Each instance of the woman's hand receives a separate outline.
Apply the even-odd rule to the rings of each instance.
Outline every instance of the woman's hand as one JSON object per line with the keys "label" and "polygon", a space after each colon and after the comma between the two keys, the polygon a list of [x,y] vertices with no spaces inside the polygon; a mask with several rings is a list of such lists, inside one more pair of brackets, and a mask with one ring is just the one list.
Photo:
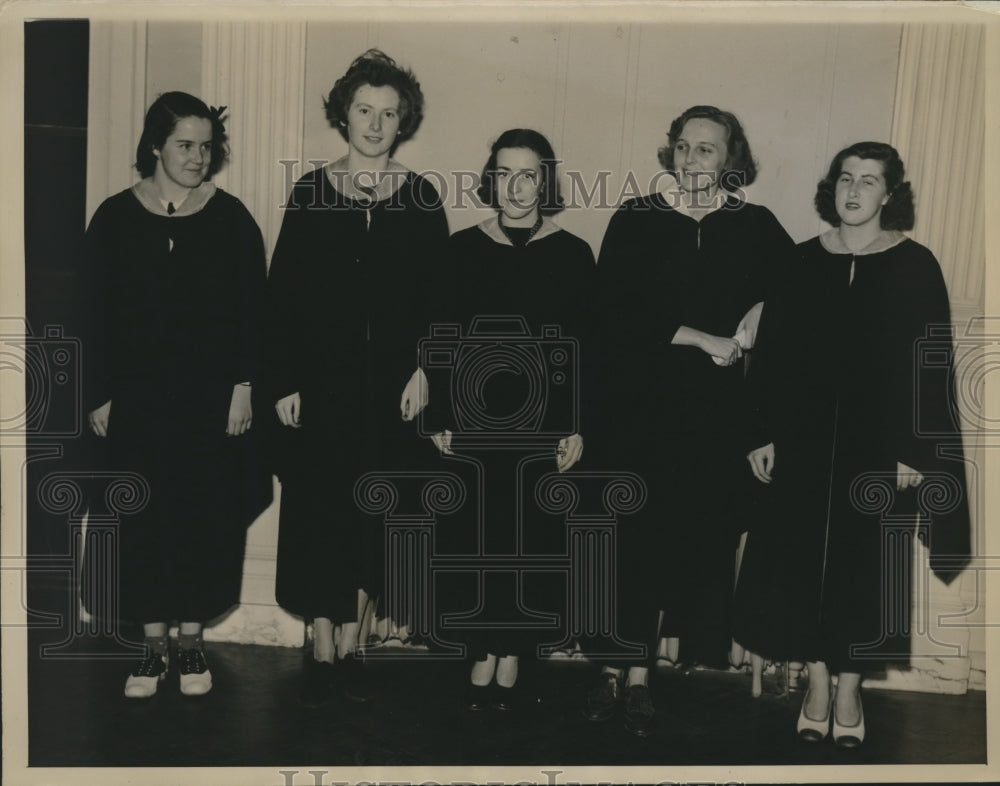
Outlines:
{"label": "woman's hand", "polygon": [[738,341],[733,338],[722,337],[705,334],[699,346],[705,352],[714,358],[719,365],[728,366],[736,362],[742,355],[742,349]]}
{"label": "woman's hand", "polygon": [[916,487],[920,485],[924,479],[921,473],[906,465],[901,462],[897,462],[897,490],[905,490],[912,487]]}
{"label": "woman's hand", "polygon": [[296,392],[277,401],[275,407],[280,421],[283,425],[298,428],[300,427],[300,411],[301,407],[300,394]]}
{"label": "woman's hand", "polygon": [[748,454],[747,458],[751,466],[754,476],[761,482],[767,484],[771,483],[772,479],[771,473],[773,470],[775,458],[775,448],[774,443],[770,443],[752,451]]}
{"label": "woman's hand", "polygon": [[578,434],[574,434],[566,438],[560,439],[556,452],[556,458],[557,468],[559,472],[563,472],[571,468],[582,457],[583,447],[583,437]]}
{"label": "woman's hand", "polygon": [[452,455],[455,453],[451,448],[452,433],[449,429],[444,431],[431,435],[431,440],[441,453],[447,455]]}
{"label": "woman's hand", "polygon": [[88,418],[89,424],[92,430],[97,436],[106,437],[108,432],[108,427],[110,412],[112,401],[108,400],[105,404],[94,410],[89,413]]}
{"label": "woman's hand", "polygon": [[241,436],[251,427],[252,417],[251,394],[251,385],[237,384],[234,388],[232,396],[226,433],[230,436]]}
{"label": "woman's hand", "polygon": [[742,347],[745,349],[753,349],[764,303],[759,301],[745,314],[737,327],[734,338],[742,332],[744,336]]}
{"label": "woman's hand", "polygon": [[401,396],[400,408],[402,419],[406,421],[412,421],[428,403],[428,381],[422,368],[418,367],[409,380]]}

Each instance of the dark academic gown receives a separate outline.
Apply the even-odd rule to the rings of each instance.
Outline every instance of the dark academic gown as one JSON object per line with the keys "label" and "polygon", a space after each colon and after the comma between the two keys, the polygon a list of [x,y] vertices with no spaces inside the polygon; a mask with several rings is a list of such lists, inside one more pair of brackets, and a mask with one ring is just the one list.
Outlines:
{"label": "dark academic gown", "polygon": [[638,472],[647,486],[646,504],[637,512],[618,519],[619,566],[618,637],[649,647],[654,643],[658,609],[664,612],[661,636],[680,636],[682,660],[723,664],[730,645],[735,548],[751,517],[749,475],[744,448],[744,363],[723,367],[698,348],[670,344],[681,325],[719,336],[733,336],[744,314],[767,297],[779,262],[793,251],[793,242],[769,210],[728,196],[722,206],[697,221],[672,207],[662,193],[628,201],[611,217],[598,260],[602,385],[596,447],[605,468]]}
{"label": "dark academic gown", "polygon": [[[462,328],[463,344],[451,369],[428,368],[431,397],[424,428],[452,431],[454,456],[443,458],[443,468],[460,476],[467,490],[466,503],[458,515],[439,523],[435,547],[436,554],[467,555],[470,567],[481,563],[479,555],[511,558],[505,568],[443,574],[436,588],[439,614],[454,615],[452,624],[438,620],[441,640],[466,642],[470,658],[482,660],[487,654],[533,656],[537,647],[564,641],[567,606],[565,576],[549,568],[531,569],[531,562],[546,564],[567,554],[565,517],[542,512],[535,497],[538,480],[556,473],[556,449],[560,438],[587,431],[582,412],[583,368],[587,361],[595,257],[588,244],[547,218],[526,245],[514,246],[493,218],[453,235],[448,242],[450,318]],[[506,337],[484,336],[484,331],[500,332],[503,323]]]}
{"label": "dark academic gown", "polygon": [[[166,214],[149,178],[101,203],[86,233],[84,286],[90,317],[84,331],[85,413],[112,401],[104,469],[142,476],[137,496],[117,495],[110,512],[118,512],[119,616],[143,623],[167,620],[201,621],[217,616],[239,601],[246,528],[271,500],[271,477],[263,463],[254,429],[240,437],[225,435],[234,385],[250,381],[255,394],[260,374],[259,348],[266,267],[262,234],[241,201],[207,182],[194,191],[173,215]],[[85,604],[104,604],[91,593],[106,591],[107,576],[84,579]],[[92,501],[91,517],[107,514],[104,499]],[[255,399],[255,413],[264,405]]]}
{"label": "dark academic gown", "polygon": [[[948,296],[938,263],[928,249],[893,232],[861,254],[852,254],[833,232],[798,246],[799,258],[783,282],[782,294],[765,308],[751,382],[759,400],[752,448],[775,442],[773,481],[766,489],[767,514],[749,534],[738,591],[737,641],[768,657],[826,661],[833,671],[865,672],[908,658],[912,576],[910,544],[917,534],[930,548],[932,569],[942,580],[951,581],[967,562],[970,551],[969,515],[961,437],[952,407],[952,347]],[[925,479],[917,489],[896,491],[897,461],[919,471]]]}
{"label": "dark academic gown", "polygon": [[399,406],[404,387],[416,369],[418,340],[425,334],[435,298],[432,274],[447,237],[447,224],[440,196],[428,180],[409,172],[392,196],[369,204],[343,196],[332,184],[324,167],[303,176],[291,191],[271,264],[268,285],[267,377],[271,404],[297,391],[301,398],[301,429],[271,425],[281,500],[275,598],[284,609],[309,619],[320,616],[339,622],[356,619],[358,588],[377,595],[382,583],[382,523],[359,509],[354,497],[354,485],[365,472],[406,470],[434,457],[434,446],[417,438],[414,422],[402,422]]}

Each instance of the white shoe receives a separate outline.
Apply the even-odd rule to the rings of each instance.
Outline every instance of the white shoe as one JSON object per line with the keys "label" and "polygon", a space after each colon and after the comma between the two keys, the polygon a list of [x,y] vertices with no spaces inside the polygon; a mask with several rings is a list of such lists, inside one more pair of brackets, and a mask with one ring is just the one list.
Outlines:
{"label": "white shoe", "polygon": [[166,676],[169,659],[167,654],[150,653],[142,660],[128,677],[124,691],[125,696],[129,698],[148,698],[154,696],[160,683]]}
{"label": "white shoe", "polygon": [[200,696],[208,693],[212,687],[212,678],[203,651],[199,649],[180,649],[178,653],[180,680],[180,691],[187,696]]}
{"label": "white shoe", "polygon": [[833,740],[839,746],[845,748],[855,748],[861,745],[865,737],[865,725],[863,709],[859,696],[859,722],[853,726],[845,726],[838,723],[835,707],[833,711]]}
{"label": "white shoe", "polygon": [[830,730],[831,714],[836,692],[832,689],[826,717],[820,720],[814,720],[806,715],[805,707],[809,697],[808,690],[804,697],[797,724],[797,732],[800,739],[806,742],[815,743],[819,742],[826,738]]}

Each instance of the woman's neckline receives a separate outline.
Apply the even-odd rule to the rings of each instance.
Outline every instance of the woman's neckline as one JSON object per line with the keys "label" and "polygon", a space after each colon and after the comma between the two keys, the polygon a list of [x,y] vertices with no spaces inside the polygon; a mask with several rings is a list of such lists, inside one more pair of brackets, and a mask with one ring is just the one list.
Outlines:
{"label": "woman's neckline", "polygon": [[[387,170],[376,173],[359,172],[353,178],[347,167],[347,156],[340,159],[323,167],[328,183],[341,196],[367,206],[371,206],[391,198],[412,174],[411,170],[390,158]],[[361,189],[374,180],[374,175],[378,175],[378,181],[373,190],[367,193]]]}
{"label": "woman's neckline", "polygon": [[895,247],[908,238],[901,232],[896,230],[884,230],[870,243],[862,249],[855,251],[849,248],[843,240],[838,229],[834,228],[819,235],[819,241],[822,247],[830,253],[839,254],[850,254],[854,256],[865,256],[880,253]]}

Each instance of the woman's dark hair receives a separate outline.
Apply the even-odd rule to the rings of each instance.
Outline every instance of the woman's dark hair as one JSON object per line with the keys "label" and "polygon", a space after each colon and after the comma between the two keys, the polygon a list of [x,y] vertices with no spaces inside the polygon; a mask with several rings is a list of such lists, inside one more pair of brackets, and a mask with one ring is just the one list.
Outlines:
{"label": "woman's dark hair", "polygon": [[723,170],[720,174],[719,183],[722,188],[732,191],[752,184],[757,177],[757,165],[751,153],[750,147],[742,126],[736,116],[730,112],[706,105],[692,106],[671,122],[668,134],[668,144],[658,150],[658,159],[663,169],[674,173],[674,149],[686,123],[693,119],[707,119],[724,127],[727,132],[727,159]]}
{"label": "woman's dark hair", "polygon": [[497,157],[500,150],[514,148],[525,148],[531,150],[539,157],[542,169],[539,199],[539,214],[544,215],[559,213],[565,206],[560,191],[557,173],[557,160],[551,145],[544,135],[534,130],[517,128],[504,131],[492,145],[489,158],[481,174],[477,195],[483,203],[495,209],[499,209],[495,173],[497,166]]}
{"label": "woman's dark hair", "polygon": [[389,86],[398,93],[400,119],[398,133],[392,149],[415,134],[422,120],[424,99],[419,83],[412,71],[399,67],[393,59],[381,51],[373,48],[368,50],[354,60],[344,75],[337,80],[324,103],[326,116],[331,126],[337,129],[345,140],[349,142],[347,125],[348,111],[358,88],[365,85],[376,87]]}
{"label": "woman's dark hair", "polygon": [[835,196],[836,183],[842,172],[843,161],[852,156],[862,159],[879,161],[882,165],[887,192],[889,197],[880,214],[880,228],[887,230],[909,230],[913,228],[915,219],[914,200],[910,183],[904,180],[904,166],[897,150],[887,143],[866,141],[853,144],[837,153],[832,162],[825,178],[818,183],[814,204],[821,218],[836,228],[842,223],[836,209]]}
{"label": "woman's dark hair", "polygon": [[222,114],[225,108],[211,108],[199,99],[185,92],[174,91],[161,94],[148,109],[145,118],[143,131],[137,146],[135,167],[144,178],[152,176],[155,172],[157,159],[153,150],[161,150],[167,139],[174,131],[178,122],[186,117],[195,117],[210,120],[212,127],[211,156],[206,181],[219,172],[229,157],[228,139]]}

